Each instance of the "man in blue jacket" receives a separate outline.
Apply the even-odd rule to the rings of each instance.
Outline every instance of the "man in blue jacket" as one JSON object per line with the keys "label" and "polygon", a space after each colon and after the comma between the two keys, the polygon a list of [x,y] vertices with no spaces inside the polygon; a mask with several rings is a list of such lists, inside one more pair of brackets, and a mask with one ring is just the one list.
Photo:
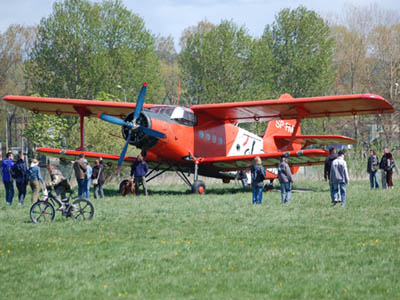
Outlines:
{"label": "man in blue jacket", "polygon": [[18,197],[19,205],[23,205],[26,194],[27,185],[28,181],[27,174],[27,167],[24,159],[24,155],[21,150],[18,154],[18,158],[17,162],[13,165],[12,169],[16,183],[16,184],[18,191]]}
{"label": "man in blue jacket", "polygon": [[135,189],[135,191],[138,196],[139,194],[139,185],[143,185],[144,194],[147,196],[148,195],[146,181],[145,175],[147,174],[148,170],[148,166],[143,157],[141,154],[139,154],[136,161],[132,164],[131,169],[131,181],[134,177]]}
{"label": "man in blue jacket", "polygon": [[6,193],[6,197],[5,197],[7,205],[11,205],[13,200],[14,194],[14,188],[12,174],[12,168],[14,164],[13,159],[14,158],[12,153],[8,152],[6,155],[6,160],[5,158],[2,162],[2,177],[5,188]]}

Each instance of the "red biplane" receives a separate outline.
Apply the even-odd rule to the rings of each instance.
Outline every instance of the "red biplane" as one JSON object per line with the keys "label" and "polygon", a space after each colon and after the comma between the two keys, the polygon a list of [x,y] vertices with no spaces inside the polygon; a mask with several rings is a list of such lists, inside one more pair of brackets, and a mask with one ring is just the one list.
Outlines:
{"label": "red biplane", "polygon": [[[124,161],[131,162],[135,161],[135,157],[125,156],[128,145],[133,145],[142,150],[152,171],[147,175],[148,181],[167,171],[176,171],[185,183],[191,187],[194,193],[205,193],[205,183],[198,179],[199,175],[221,179],[226,183],[237,177],[239,171],[250,167],[255,156],[259,156],[267,170],[267,179],[273,180],[277,177],[275,171],[282,155],[287,152],[290,156],[289,162],[295,173],[299,167],[324,163],[325,158],[328,154],[326,150],[318,149],[306,149],[309,145],[354,144],[356,140],[341,136],[301,135],[301,119],[311,118],[391,113],[395,111],[393,106],[379,95],[367,94],[302,98],[294,98],[286,94],[279,99],[215,104],[195,105],[190,107],[144,104],[147,84],[145,83],[140,92],[137,103],[52,98],[19,96],[5,96],[4,100],[14,105],[39,113],[62,115],[76,115],[80,117],[81,139],[80,148],[74,150],[43,148],[38,148],[37,151],[47,155],[62,157],[69,156],[75,157],[84,152],[88,159],[102,157],[105,161],[114,162],[118,161],[119,168]],[[98,117],[105,121],[122,127],[122,135],[126,143],[120,155],[90,152],[84,150],[84,117]],[[264,136],[259,136],[239,127],[238,123],[260,122],[269,121]],[[194,173],[194,179],[192,183],[184,173]]]}

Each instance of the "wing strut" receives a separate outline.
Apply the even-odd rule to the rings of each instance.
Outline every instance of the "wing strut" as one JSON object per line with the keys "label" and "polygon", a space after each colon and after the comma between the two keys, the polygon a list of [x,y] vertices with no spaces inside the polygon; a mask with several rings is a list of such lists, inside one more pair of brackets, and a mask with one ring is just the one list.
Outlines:
{"label": "wing strut", "polygon": [[80,106],[74,106],[74,108],[77,112],[79,114],[80,120],[80,147],[76,148],[76,151],[85,151],[84,140],[84,117],[90,116],[90,112],[91,113],[86,107]]}

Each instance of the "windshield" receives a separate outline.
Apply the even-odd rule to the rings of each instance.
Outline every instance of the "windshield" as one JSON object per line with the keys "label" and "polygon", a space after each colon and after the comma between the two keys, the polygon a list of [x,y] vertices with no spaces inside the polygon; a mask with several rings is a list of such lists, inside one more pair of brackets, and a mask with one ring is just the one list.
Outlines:
{"label": "windshield", "polygon": [[165,115],[169,117],[170,119],[187,126],[193,126],[197,125],[197,118],[196,116],[190,108],[183,107],[167,106],[155,106],[151,108],[151,112],[152,111],[156,113]]}

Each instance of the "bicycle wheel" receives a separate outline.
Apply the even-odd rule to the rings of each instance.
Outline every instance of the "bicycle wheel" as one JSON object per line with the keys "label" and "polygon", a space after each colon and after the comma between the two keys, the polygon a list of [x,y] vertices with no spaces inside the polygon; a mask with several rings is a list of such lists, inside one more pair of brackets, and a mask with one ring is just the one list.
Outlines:
{"label": "bicycle wheel", "polygon": [[49,222],[53,221],[53,220],[55,216],[55,211],[53,205],[46,201],[39,201],[35,203],[31,206],[30,212],[30,216],[31,220],[35,223]]}
{"label": "bicycle wheel", "polygon": [[73,220],[91,220],[94,214],[94,208],[92,204],[92,203],[87,200],[83,199],[79,199],[74,201],[71,205],[69,209],[69,214]]}

